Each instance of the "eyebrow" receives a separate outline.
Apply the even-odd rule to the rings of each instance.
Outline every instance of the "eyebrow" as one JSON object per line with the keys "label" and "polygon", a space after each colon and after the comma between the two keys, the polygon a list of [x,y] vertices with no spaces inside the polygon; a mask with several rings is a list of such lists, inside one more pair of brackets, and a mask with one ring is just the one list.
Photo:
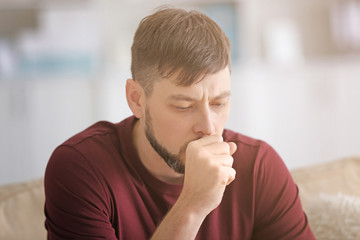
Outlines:
{"label": "eyebrow", "polygon": [[[192,97],[182,94],[173,94],[169,96],[168,99],[172,100],[187,101],[196,101],[196,99]],[[221,93],[213,98],[211,99],[213,100],[225,98],[230,96],[231,95],[231,91],[225,91]]]}

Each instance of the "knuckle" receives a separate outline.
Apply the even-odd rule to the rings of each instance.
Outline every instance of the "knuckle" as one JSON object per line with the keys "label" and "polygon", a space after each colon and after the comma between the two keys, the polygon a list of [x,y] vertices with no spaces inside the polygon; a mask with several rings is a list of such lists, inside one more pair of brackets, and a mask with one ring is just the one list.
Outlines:
{"label": "knuckle", "polygon": [[196,144],[196,142],[192,141],[188,143],[187,148],[188,149],[190,149],[195,148]]}
{"label": "knuckle", "polygon": [[232,156],[228,156],[229,165],[232,166],[234,161],[234,158]]}
{"label": "knuckle", "polygon": [[234,179],[236,175],[236,170],[234,168],[230,168],[230,173],[232,177],[233,175]]}
{"label": "knuckle", "polygon": [[231,167],[233,163],[234,160],[232,156],[228,155],[224,156],[223,155],[222,164],[225,166]]}
{"label": "knuckle", "polygon": [[221,135],[217,134],[215,135],[214,135],[216,140],[220,142],[223,142],[223,137]]}
{"label": "knuckle", "polygon": [[230,154],[230,145],[228,143],[224,142],[222,144],[226,152]]}

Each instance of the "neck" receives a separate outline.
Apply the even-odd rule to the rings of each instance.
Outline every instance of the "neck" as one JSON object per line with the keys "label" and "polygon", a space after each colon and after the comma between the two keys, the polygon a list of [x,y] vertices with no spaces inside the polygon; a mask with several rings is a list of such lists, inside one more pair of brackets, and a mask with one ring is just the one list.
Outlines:
{"label": "neck", "polygon": [[171,183],[176,183],[178,184],[183,182],[184,175],[176,172],[166,164],[166,163],[158,154],[152,147],[146,137],[145,132],[145,125],[141,119],[137,120],[133,126],[132,135],[133,143],[140,159],[143,164],[148,171],[155,177],[163,181]]}

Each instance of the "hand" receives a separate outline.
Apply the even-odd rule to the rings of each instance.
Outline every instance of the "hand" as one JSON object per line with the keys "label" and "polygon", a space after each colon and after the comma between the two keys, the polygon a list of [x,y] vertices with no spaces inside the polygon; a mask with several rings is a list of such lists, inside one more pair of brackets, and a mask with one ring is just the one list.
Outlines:
{"label": "hand", "polygon": [[189,143],[186,150],[185,171],[184,184],[182,192],[179,198],[189,203],[194,208],[196,212],[207,215],[220,204],[225,189],[235,178],[236,171],[232,168],[233,160],[232,155],[236,150],[236,144],[231,142],[225,143],[220,135],[210,135]]}

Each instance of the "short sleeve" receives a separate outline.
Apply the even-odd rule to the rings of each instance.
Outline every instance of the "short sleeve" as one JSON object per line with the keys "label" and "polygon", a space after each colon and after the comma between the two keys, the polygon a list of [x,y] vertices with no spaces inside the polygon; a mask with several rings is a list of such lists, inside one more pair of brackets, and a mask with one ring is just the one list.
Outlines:
{"label": "short sleeve", "polygon": [[45,224],[48,231],[48,239],[117,239],[115,231],[111,224],[111,202],[109,199],[109,195],[104,187],[100,177],[96,173],[92,167],[83,156],[75,149],[69,146],[60,146],[55,150],[48,163],[45,175],[45,208],[46,220]]}
{"label": "short sleeve", "polygon": [[307,218],[302,208],[297,187],[284,163],[275,150],[265,143],[263,143],[260,148],[256,161],[254,170],[255,192],[255,223],[253,239],[265,239],[269,240],[290,239],[299,239],[310,240],[315,238],[309,226]]}

